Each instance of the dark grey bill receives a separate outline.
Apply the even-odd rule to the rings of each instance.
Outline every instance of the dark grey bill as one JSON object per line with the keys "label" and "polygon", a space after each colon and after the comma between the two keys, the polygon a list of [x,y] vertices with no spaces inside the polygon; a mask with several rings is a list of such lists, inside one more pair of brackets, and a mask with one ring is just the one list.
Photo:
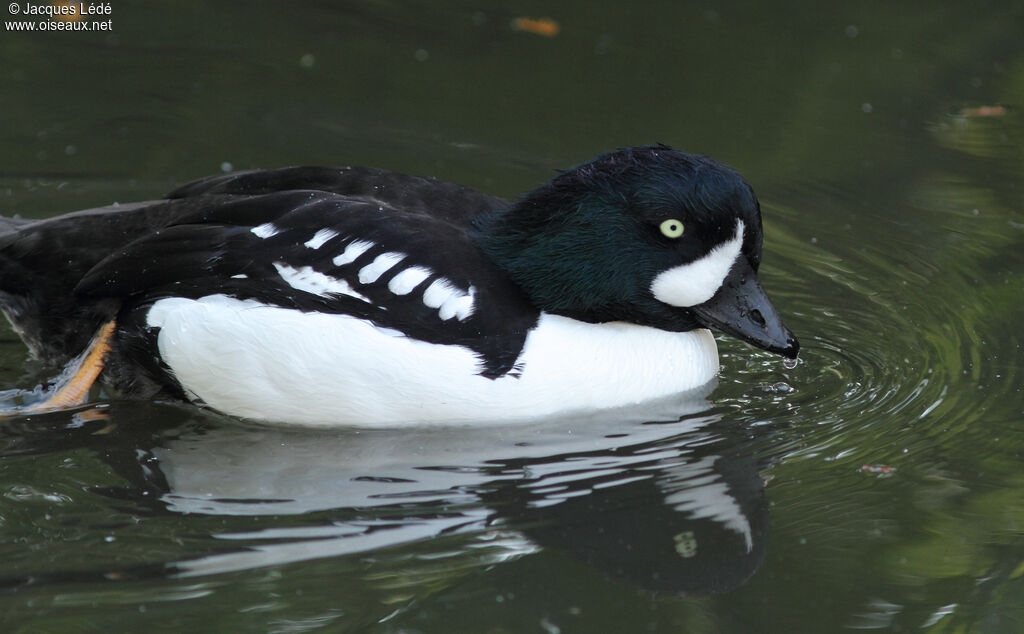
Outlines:
{"label": "dark grey bill", "polygon": [[796,358],[799,351],[799,344],[793,334],[784,324],[759,283],[757,275],[745,258],[740,257],[733,266],[720,289],[709,301],[691,308],[705,326],[736,337],[755,346],[791,359]]}

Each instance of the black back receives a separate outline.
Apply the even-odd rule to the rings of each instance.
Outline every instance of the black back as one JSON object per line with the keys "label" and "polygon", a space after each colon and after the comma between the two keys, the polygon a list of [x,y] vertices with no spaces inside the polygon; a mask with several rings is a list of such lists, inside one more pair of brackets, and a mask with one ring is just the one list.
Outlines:
{"label": "black back", "polygon": [[[465,345],[480,354],[484,375],[494,377],[509,372],[538,313],[515,286],[478,248],[471,229],[475,219],[506,204],[501,200],[453,183],[365,168],[302,167],[255,171],[211,177],[178,188],[163,200],[89,210],[0,230],[0,303],[37,357],[59,364],[81,351],[100,322],[117,315],[120,357],[114,361],[131,377],[134,364],[143,364],[151,375],[160,373],[152,334],[141,317],[156,299],[173,296],[196,298],[219,293],[298,310],[350,314],[425,341]],[[462,291],[475,290],[475,309],[470,318],[441,320],[437,310],[423,304],[421,290],[441,276]],[[306,270],[350,283],[368,302],[343,294],[319,294],[294,288],[280,275],[279,266]],[[383,252],[403,253],[403,261],[371,284],[359,285],[357,271]],[[409,295],[397,295],[386,288],[391,278],[413,264],[433,272]],[[337,267],[332,261],[349,243],[359,240],[375,244],[355,261]],[[304,245],[321,228],[337,234],[318,249]],[[272,222],[277,232],[266,239],[252,232],[252,228]]]}

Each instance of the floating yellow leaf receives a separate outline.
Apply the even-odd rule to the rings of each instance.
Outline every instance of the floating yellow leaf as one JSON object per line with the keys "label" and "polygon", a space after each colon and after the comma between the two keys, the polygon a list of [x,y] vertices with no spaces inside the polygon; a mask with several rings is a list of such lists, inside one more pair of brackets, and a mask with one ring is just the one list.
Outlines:
{"label": "floating yellow leaf", "polygon": [[560,26],[558,22],[549,18],[537,18],[519,17],[512,21],[512,30],[523,31],[547,37],[555,37],[560,31]]}

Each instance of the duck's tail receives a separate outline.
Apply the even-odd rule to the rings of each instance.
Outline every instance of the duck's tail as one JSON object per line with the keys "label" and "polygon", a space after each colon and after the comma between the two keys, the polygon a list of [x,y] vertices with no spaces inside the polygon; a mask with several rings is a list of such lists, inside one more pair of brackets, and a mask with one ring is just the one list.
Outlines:
{"label": "duck's tail", "polygon": [[[89,320],[85,328],[75,324],[76,306],[72,296],[74,281],[68,280],[59,266],[72,256],[75,245],[53,243],[39,228],[45,227],[47,221],[0,216],[0,322],[5,316],[34,356],[47,363],[62,364],[79,352],[84,347],[95,328],[106,316],[88,314]],[[44,266],[52,260],[53,266]]]}
{"label": "duck's tail", "polygon": [[179,201],[155,201],[124,204],[85,210],[39,220],[0,217],[0,314],[5,315],[33,355],[45,363],[62,366],[84,349],[100,325],[114,318],[120,304],[116,298],[81,298],[75,295],[75,287],[88,271],[105,257],[141,235],[158,229],[194,207],[195,203],[188,199]]}

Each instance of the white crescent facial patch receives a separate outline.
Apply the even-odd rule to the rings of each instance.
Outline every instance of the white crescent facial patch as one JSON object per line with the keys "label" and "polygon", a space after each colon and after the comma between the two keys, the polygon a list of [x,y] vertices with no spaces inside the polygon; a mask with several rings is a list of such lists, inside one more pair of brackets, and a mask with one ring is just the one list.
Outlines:
{"label": "white crescent facial patch", "polygon": [[651,292],[657,300],[673,306],[682,307],[692,307],[708,301],[721,286],[740,253],[743,240],[744,223],[738,219],[734,236],[727,241],[714,247],[708,254],[692,262],[667,269],[655,277],[651,284]]}

